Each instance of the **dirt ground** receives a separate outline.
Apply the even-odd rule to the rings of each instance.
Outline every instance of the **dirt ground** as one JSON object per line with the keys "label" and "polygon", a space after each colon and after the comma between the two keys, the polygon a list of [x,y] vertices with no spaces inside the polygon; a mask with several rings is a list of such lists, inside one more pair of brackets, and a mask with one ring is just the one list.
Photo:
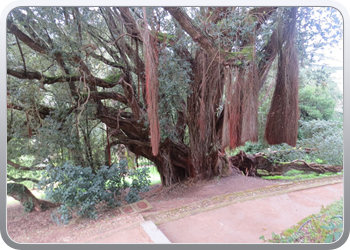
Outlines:
{"label": "dirt ground", "polygon": [[[108,209],[100,212],[97,220],[81,219],[73,220],[69,225],[59,226],[50,219],[52,210],[41,212],[32,212],[28,214],[23,214],[23,208],[18,204],[8,205],[7,214],[7,229],[9,237],[15,242],[20,243],[85,243],[89,242],[98,243],[152,243],[152,241],[142,229],[139,225],[144,219],[143,217],[156,212],[171,209],[214,196],[245,190],[261,188],[283,182],[243,176],[235,172],[229,177],[216,178],[209,181],[189,181],[169,187],[163,188],[159,185],[152,186],[149,191],[140,195],[151,204],[152,209],[140,213],[136,213],[129,215],[123,214],[117,209]],[[214,217],[211,213],[215,213],[216,209],[198,215],[203,225],[210,224]],[[158,226],[167,235],[172,235],[169,232],[170,228],[181,230],[181,226],[169,223]],[[250,231],[249,224],[252,228],[256,223],[256,217],[249,215],[244,217],[246,230]],[[232,209],[244,211],[244,206],[230,209],[223,209],[218,212],[223,216],[232,217]],[[270,200],[259,199],[259,203],[254,204],[252,208],[257,209],[265,205],[272,206]],[[290,199],[293,195],[298,197],[298,192],[293,192],[286,201],[287,206],[298,202],[298,200]],[[181,241],[167,237],[173,242],[188,242],[192,234],[188,232],[186,237]],[[271,222],[271,218],[267,216],[259,219],[262,224]],[[337,192],[338,194],[337,201],[342,195],[342,183]],[[215,240],[211,238],[212,242],[221,242],[219,238]],[[273,215],[273,210],[264,211]],[[181,223],[180,219],[171,223]],[[300,194],[301,198],[305,198],[305,194]],[[280,202],[276,198],[273,202]],[[119,239],[112,236],[119,235]],[[193,234],[198,234],[198,231],[194,231]],[[203,232],[203,237],[208,232]],[[287,215],[288,223],[290,219]],[[187,230],[182,229],[184,233]]]}

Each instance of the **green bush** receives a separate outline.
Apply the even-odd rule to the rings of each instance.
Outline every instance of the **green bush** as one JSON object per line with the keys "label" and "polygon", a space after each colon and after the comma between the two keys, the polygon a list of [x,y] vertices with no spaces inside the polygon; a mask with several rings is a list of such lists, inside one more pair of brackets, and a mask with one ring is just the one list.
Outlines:
{"label": "green bush", "polygon": [[307,85],[299,89],[299,103],[300,113],[301,119],[306,120],[320,119],[324,120],[328,120],[332,118],[335,110],[336,104],[336,99],[333,97],[328,88],[323,88],[321,87]]}
{"label": "green bush", "polygon": [[318,150],[311,151],[309,155],[311,161],[316,162],[322,159],[322,164],[339,165],[343,165],[343,130],[342,123],[334,121],[316,120],[311,121],[300,121],[300,139],[298,142],[298,147],[316,148]]}
{"label": "green bush", "polygon": [[[122,160],[119,165],[115,164],[111,167],[103,166],[95,172],[89,167],[74,166],[67,162],[61,167],[48,167],[44,173],[42,179],[39,183],[39,188],[45,190],[46,198],[54,202],[62,204],[58,209],[57,213],[51,216],[57,222],[68,223],[74,214],[82,217],[97,218],[97,206],[106,206],[113,207],[120,206],[122,202],[118,198],[123,190],[130,187],[130,190],[127,196],[127,202],[133,202],[139,200],[138,193],[147,190],[150,183],[147,169],[138,169],[129,173],[127,168],[127,164],[126,160]],[[125,177],[132,177],[132,182],[130,185]]]}
{"label": "green bush", "polygon": [[129,175],[129,176],[132,180],[130,188],[128,193],[126,197],[126,202],[131,203],[136,202],[140,200],[138,193],[148,191],[151,183],[150,178],[150,172],[149,168],[139,168],[134,170],[130,170]]}
{"label": "green bush", "polygon": [[273,162],[289,162],[298,159],[308,160],[308,156],[305,151],[305,149],[297,147],[293,147],[285,143],[284,143],[276,145],[272,145],[268,148],[263,150],[262,152],[264,152],[267,157]]}
{"label": "green bush", "polygon": [[[266,149],[262,150],[272,161],[281,162],[288,162],[299,159],[309,162],[315,162],[323,164],[336,165],[343,165],[343,131],[341,122],[320,120],[313,120],[311,121],[300,121],[300,125],[298,138],[296,148],[284,143],[277,145],[273,145]],[[306,153],[305,148],[310,148],[314,149],[310,153]]]}

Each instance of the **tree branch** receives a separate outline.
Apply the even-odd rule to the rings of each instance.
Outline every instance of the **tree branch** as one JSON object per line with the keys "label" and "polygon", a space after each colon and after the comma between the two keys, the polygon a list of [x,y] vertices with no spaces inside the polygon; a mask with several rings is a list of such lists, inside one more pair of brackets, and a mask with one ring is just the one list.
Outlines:
{"label": "tree branch", "polygon": [[[56,76],[52,77],[46,76],[41,73],[36,71],[28,72],[24,72],[16,71],[11,69],[7,69],[7,74],[8,74],[17,78],[22,79],[39,80],[41,83],[46,84],[53,84],[59,82],[63,82],[61,83],[68,82],[81,81],[83,77],[79,76]],[[115,83],[106,82],[105,80],[90,75],[90,77],[85,78],[85,82],[88,84],[106,88],[112,88],[117,85],[122,83],[115,82]]]}
{"label": "tree branch", "polygon": [[168,11],[177,21],[180,25],[191,37],[195,42],[199,43],[200,46],[209,53],[209,54],[214,55],[217,53],[217,49],[216,49],[213,41],[200,31],[200,29],[193,24],[192,21],[188,15],[182,11],[180,7],[164,7],[164,9]]}
{"label": "tree branch", "polygon": [[11,20],[7,20],[7,27],[11,33],[21,40],[23,42],[28,46],[33,49],[33,50],[43,54],[47,54],[48,53],[48,49],[46,45],[42,43],[40,45],[20,30],[18,28]]}
{"label": "tree branch", "polygon": [[15,168],[16,169],[25,171],[29,171],[44,170],[47,168],[45,167],[37,167],[31,166],[33,167],[28,167],[22,166],[18,164],[11,161],[12,160],[7,159],[7,164]]}
{"label": "tree branch", "polygon": [[109,66],[113,67],[118,68],[124,71],[125,69],[125,67],[121,65],[114,62],[110,61],[104,57],[100,55],[93,53],[89,54],[94,58],[100,61]]}
{"label": "tree branch", "polygon": [[39,183],[39,180],[34,179],[30,178],[15,178],[7,174],[7,179],[11,180],[12,181],[17,182],[30,181],[34,183]]}
{"label": "tree branch", "polygon": [[126,97],[118,93],[112,92],[91,92],[90,94],[90,98],[93,99],[98,99],[100,100],[109,99],[118,101],[126,105],[128,105],[128,101]]}
{"label": "tree branch", "polygon": [[252,15],[256,17],[257,19],[256,31],[257,30],[261,27],[261,26],[272,14],[272,13],[276,11],[277,7],[260,7],[256,8],[253,8],[253,9],[249,11],[249,15]]}
{"label": "tree branch", "polygon": [[[139,41],[142,41],[140,32],[139,31],[135,20],[131,14],[129,8],[125,7],[118,7],[118,9],[124,22],[124,25],[128,33],[134,36],[136,36]],[[114,10],[116,13],[115,9],[114,7]]]}

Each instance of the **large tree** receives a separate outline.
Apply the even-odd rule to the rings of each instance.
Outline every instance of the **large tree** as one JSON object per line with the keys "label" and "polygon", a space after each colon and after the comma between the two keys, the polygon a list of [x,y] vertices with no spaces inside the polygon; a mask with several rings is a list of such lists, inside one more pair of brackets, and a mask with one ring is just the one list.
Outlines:
{"label": "large tree", "polygon": [[[224,154],[226,147],[234,148],[247,142],[258,140],[258,97],[273,63],[277,60],[276,86],[266,126],[265,138],[270,144],[285,143],[295,146],[299,116],[298,105],[298,81],[299,63],[298,54],[305,49],[313,24],[309,14],[315,11],[310,8],[246,7],[216,7],[185,8],[175,7],[153,8],[102,7],[98,8],[78,7],[22,7],[12,10],[7,19],[8,43],[7,73],[8,77],[8,143],[13,143],[18,149],[25,139],[30,152],[42,161],[72,160],[77,164],[96,168],[99,164],[96,148],[106,147],[106,153],[111,145],[124,144],[132,153],[150,159],[156,166],[163,184],[167,186],[186,178],[208,179],[225,171],[229,166]],[[103,123],[108,132],[107,142],[101,133],[93,132],[103,128]],[[327,9],[330,19],[335,18],[335,10]],[[322,34],[321,39],[334,33]]]}

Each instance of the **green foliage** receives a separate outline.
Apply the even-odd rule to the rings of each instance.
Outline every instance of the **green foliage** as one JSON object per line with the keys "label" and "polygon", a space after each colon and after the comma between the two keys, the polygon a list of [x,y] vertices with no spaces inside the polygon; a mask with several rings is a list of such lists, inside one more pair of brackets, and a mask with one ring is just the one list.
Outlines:
{"label": "green foliage", "polygon": [[126,197],[126,202],[131,203],[136,202],[140,200],[140,198],[137,193],[149,191],[148,190],[151,183],[150,178],[150,172],[149,168],[138,168],[134,170],[130,170],[128,174],[132,181],[130,187],[129,191]]}
{"label": "green foliage", "polygon": [[290,162],[296,159],[303,159],[305,160],[308,156],[303,148],[299,147],[300,148],[294,147],[293,147],[285,143],[280,144],[276,145],[271,145],[269,148],[262,150],[269,159],[270,161],[278,163],[279,162]]}
{"label": "green foliage", "polygon": [[[25,192],[26,186],[22,184],[16,183],[7,183],[7,195],[12,196],[16,196],[16,199],[22,200],[23,196],[25,196]],[[21,204],[23,206],[25,214],[26,213],[28,213],[32,211],[34,206],[33,202],[32,197],[29,197],[29,199]]]}
{"label": "green foliage", "polygon": [[[322,55],[326,44],[330,46],[334,46],[339,43],[342,37],[342,31],[339,27],[339,25],[342,25],[342,18],[341,14],[337,9],[330,7],[304,7],[299,9],[297,22],[298,32],[298,37],[297,41],[299,49],[299,56],[303,64],[307,64],[323,59],[322,56],[315,57],[315,54],[319,54]],[[325,24],[327,25],[320,25]]]}
{"label": "green foliage", "polygon": [[21,198],[25,190],[25,186],[21,184],[15,183],[7,183],[7,195],[16,194],[20,195],[19,196],[19,198]]}
{"label": "green foliage", "polygon": [[302,120],[307,121],[311,120],[316,119],[328,120],[332,118],[336,106],[336,102],[329,93],[328,89],[319,87],[307,86],[299,90],[299,101],[300,115]]}
{"label": "green foliage", "polygon": [[288,176],[292,176],[299,175],[304,173],[304,171],[293,169],[291,170],[290,170],[283,175]]}
{"label": "green foliage", "polygon": [[[343,165],[343,132],[341,122],[320,120],[302,121],[301,119],[297,144],[296,148],[284,143],[277,145],[272,145],[262,150],[272,162],[288,162],[299,159],[309,162],[314,162],[331,165]],[[306,153],[305,148],[313,149],[308,153]]]}
{"label": "green foliage", "polygon": [[[138,199],[138,193],[146,190],[149,183],[147,170],[139,170],[129,173],[127,169],[127,164],[126,160],[122,160],[119,165],[114,164],[112,167],[103,166],[94,173],[91,168],[71,165],[68,161],[61,167],[48,167],[39,184],[40,188],[45,190],[46,198],[54,202],[62,204],[57,212],[62,216],[59,218],[55,215],[56,220],[66,224],[74,215],[85,217],[94,218],[98,217],[96,211],[98,206],[102,205],[104,206],[115,207],[121,204],[118,198],[123,190],[130,187],[129,197],[134,197],[126,199],[132,202]],[[128,175],[133,179],[131,185],[125,180]]]}
{"label": "green foliage", "polygon": [[334,121],[316,120],[307,122],[305,121],[300,121],[299,138],[297,147],[308,148],[313,148],[318,149],[311,151],[308,155],[310,161],[315,162],[319,159],[323,161],[322,164],[339,165],[343,165],[343,130],[341,122]]}
{"label": "green foliage", "polygon": [[316,120],[310,121],[303,121],[301,120],[299,124],[300,129],[299,130],[299,137],[298,139],[302,140],[306,140],[314,138],[316,134],[318,134],[324,137],[331,136],[335,134],[338,136],[343,134],[343,130],[341,122],[333,121]]}
{"label": "green foliage", "polygon": [[[265,179],[274,180],[299,180],[312,179],[320,177],[336,175],[340,175],[344,173],[343,172],[335,173],[331,172],[327,172],[323,174],[319,174],[315,172],[307,173],[303,172],[305,171],[293,170],[291,170],[289,171],[283,175],[267,176],[262,176],[261,178]],[[290,172],[294,172],[295,173],[290,173]]]}
{"label": "green foliage", "polygon": [[33,210],[34,206],[32,199],[32,197],[29,197],[29,201],[25,202],[22,204],[24,208],[24,212],[27,213],[31,212]]}
{"label": "green foliage", "polygon": [[[8,101],[21,108],[7,111],[8,128],[7,132],[8,138],[13,138],[7,144],[8,158],[16,162],[23,162],[22,156],[34,158],[26,166],[49,165],[61,166],[69,160],[74,166],[84,166],[91,169],[95,175],[105,162],[106,133],[105,128],[97,116],[96,99],[86,104],[81,103],[88,93],[84,80],[95,77],[112,84],[118,81],[122,71],[128,75],[128,81],[136,91],[139,77],[144,78],[144,72],[140,72],[138,57],[144,62],[143,44],[135,41],[134,34],[116,36],[124,33],[128,24],[120,21],[115,13],[120,12],[112,7],[19,7],[12,10],[8,18],[37,44],[48,49],[44,52],[35,51],[32,46],[28,46],[11,32],[7,32],[7,68],[19,72],[37,72],[43,79],[25,79],[8,74],[7,81]],[[179,140],[176,128],[180,111],[187,115],[187,101],[193,81],[192,71],[199,46],[179,25],[164,8],[146,7],[149,24],[159,23],[161,32],[157,34],[161,41],[157,44],[159,64],[158,72],[160,85],[159,92],[159,112],[162,142],[167,138],[175,141]],[[218,22],[211,22],[206,7],[182,8],[193,20],[193,24],[205,34],[212,38],[214,47],[220,53],[220,48],[228,48],[225,55],[242,58],[236,62],[241,67],[245,67],[248,61],[254,60],[257,65],[269,56],[264,48],[276,26],[278,18],[289,8],[280,7],[268,14],[264,23],[257,18],[263,13],[252,14],[255,7],[238,7],[229,12],[219,14]],[[301,58],[310,46],[319,48],[330,43],[334,44],[341,40],[341,19],[334,8],[308,8],[300,7],[298,11],[298,42]],[[101,101],[106,106],[115,112],[118,121],[124,119],[120,112],[132,117],[131,107],[112,99]],[[272,87],[259,107],[260,140],[262,141],[266,115],[269,108],[269,99],[273,91]],[[107,90],[92,83],[88,83],[97,90],[125,95],[123,87],[119,85]],[[130,9],[130,16],[135,17],[135,21],[143,18],[143,8],[134,7]],[[330,152],[335,156],[331,159],[318,158],[324,162],[334,162],[339,155],[337,150]],[[264,147],[263,141],[260,145],[246,145],[251,152]],[[79,48],[91,44],[95,45],[97,49],[83,51]],[[276,72],[271,70],[266,88],[270,86]],[[142,116],[138,122],[144,122],[144,130],[148,130],[147,117]],[[43,84],[46,80],[53,81],[65,76],[63,82]],[[135,99],[146,110],[144,101],[141,95]],[[185,126],[185,144],[190,146],[188,140],[188,126]],[[222,111],[222,103],[213,103],[213,108]],[[255,34],[254,47],[250,47],[253,29]],[[329,76],[317,73],[317,81]],[[70,81],[71,76],[81,76],[80,80]],[[29,127],[33,130],[33,136],[28,139]],[[164,37],[168,40],[173,39],[175,43],[164,43]],[[110,139],[119,139],[116,132]],[[325,25],[320,26],[318,20],[322,20]],[[333,141],[338,146],[339,139]],[[116,156],[112,153],[112,163]],[[16,171],[8,167],[8,171]],[[256,29],[258,22],[261,27]],[[78,96],[71,95],[78,92]]]}
{"label": "green foliage", "polygon": [[259,152],[265,148],[267,144],[262,141],[260,141],[256,143],[249,141],[247,141],[244,146],[239,147],[236,149],[235,150],[233,154],[236,154],[241,150],[247,153],[248,154],[253,154]]}
{"label": "green foliage", "polygon": [[[175,127],[178,117],[178,111],[184,111],[185,105],[187,98],[191,93],[189,89],[189,85],[191,72],[191,68],[189,62],[185,61],[172,51],[164,50],[159,56],[159,60],[158,73],[160,86],[159,87],[159,94],[160,98],[159,103],[159,114],[163,114],[160,117],[161,140],[163,141],[168,137],[173,140],[177,140],[177,135]],[[186,40],[180,39],[175,46],[178,50],[182,47]]]}
{"label": "green foliage", "polygon": [[340,216],[335,216],[331,218],[331,221],[330,221],[328,226],[324,225],[321,226],[322,229],[330,230],[326,238],[325,243],[331,243],[336,241],[341,237],[343,230],[343,223],[336,222],[335,219],[341,219],[342,221],[342,217]]}
{"label": "green foliage", "polygon": [[109,83],[114,83],[118,82],[119,78],[120,80],[121,73],[116,73],[118,74],[112,74],[103,79],[105,81]]}

